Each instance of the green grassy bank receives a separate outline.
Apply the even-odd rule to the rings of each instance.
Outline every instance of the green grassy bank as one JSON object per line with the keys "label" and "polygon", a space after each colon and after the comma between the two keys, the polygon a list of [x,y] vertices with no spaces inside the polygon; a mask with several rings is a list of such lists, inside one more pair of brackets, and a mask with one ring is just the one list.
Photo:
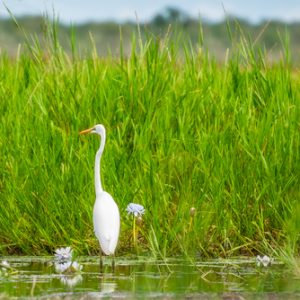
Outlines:
{"label": "green grassy bank", "polygon": [[[287,53],[280,62],[270,65],[263,53],[243,41],[221,66],[201,49],[186,49],[184,57],[177,55],[175,46],[162,40],[149,39],[134,46],[130,57],[100,58],[92,51],[83,57],[66,55],[55,42],[56,38],[45,52],[37,45],[12,60],[4,55],[0,55],[0,114],[1,118],[0,141],[0,254],[50,254],[57,246],[70,245],[82,254],[97,254],[98,243],[92,231],[92,210],[94,199],[93,172],[95,153],[100,143],[96,136],[80,137],[79,131],[101,122],[107,129],[107,142],[102,161],[102,179],[104,188],[113,195],[120,208],[122,223],[118,254],[145,253],[162,256],[182,254],[217,257],[259,253],[270,254],[281,249],[297,254],[299,250],[300,213],[299,190],[300,158],[300,111],[299,72],[289,65]],[[146,212],[139,227],[137,251],[132,244],[132,220],[124,210],[130,201],[144,205]]]}

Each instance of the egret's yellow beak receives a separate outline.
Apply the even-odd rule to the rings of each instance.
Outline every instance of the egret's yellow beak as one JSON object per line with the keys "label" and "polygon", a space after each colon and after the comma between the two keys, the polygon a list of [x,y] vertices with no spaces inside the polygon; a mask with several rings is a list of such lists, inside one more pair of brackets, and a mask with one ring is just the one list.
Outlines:
{"label": "egret's yellow beak", "polygon": [[84,130],[79,133],[80,134],[87,134],[91,133],[91,131],[95,128],[91,128]]}

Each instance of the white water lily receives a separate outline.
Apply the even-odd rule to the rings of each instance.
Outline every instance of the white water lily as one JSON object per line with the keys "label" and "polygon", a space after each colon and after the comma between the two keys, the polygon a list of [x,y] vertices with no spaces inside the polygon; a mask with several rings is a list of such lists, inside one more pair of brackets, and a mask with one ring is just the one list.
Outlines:
{"label": "white water lily", "polygon": [[68,247],[64,248],[63,247],[55,250],[55,258],[57,261],[64,262],[71,261],[72,259],[72,251],[74,251],[70,248],[72,247]]}
{"label": "white water lily", "polygon": [[65,262],[55,262],[55,269],[56,273],[77,273],[81,271],[83,267],[84,266],[80,265],[77,261],[70,262],[72,261],[69,261]]}
{"label": "white water lily", "polygon": [[274,260],[275,259],[268,257],[270,256],[265,255],[262,257],[260,257],[259,254],[256,258],[256,260],[257,266],[264,265],[262,266],[266,267],[271,264]]}
{"label": "white water lily", "polygon": [[129,203],[126,209],[126,212],[127,210],[128,214],[132,214],[136,217],[141,216],[145,213],[145,209],[142,205],[133,203]]}
{"label": "white water lily", "polygon": [[70,268],[72,263],[71,261],[66,261],[68,262],[55,262],[55,270],[57,273],[61,273],[65,272]]}
{"label": "white water lily", "polygon": [[3,260],[0,264],[1,268],[0,273],[1,275],[8,276],[9,274],[10,268],[11,268],[9,264],[6,260]]}
{"label": "white water lily", "polygon": [[73,261],[72,258],[73,251],[70,246],[65,248],[60,248],[56,250],[55,251],[55,258],[54,262],[55,270],[58,273],[73,273],[80,272],[82,269],[82,265],[80,265],[77,261]]}
{"label": "white water lily", "polygon": [[[14,275],[18,273],[18,270],[12,267],[11,266],[6,260],[4,260],[0,262],[0,276],[7,276]],[[1,299],[1,295],[0,293],[0,297]]]}
{"label": "white water lily", "polygon": [[4,259],[1,263],[2,268],[10,268],[10,267],[9,263],[5,260]]}

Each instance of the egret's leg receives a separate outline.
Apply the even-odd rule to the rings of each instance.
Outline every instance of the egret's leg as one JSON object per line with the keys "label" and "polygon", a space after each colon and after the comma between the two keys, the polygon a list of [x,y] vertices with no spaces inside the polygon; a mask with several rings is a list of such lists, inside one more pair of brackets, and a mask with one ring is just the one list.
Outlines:
{"label": "egret's leg", "polygon": [[100,248],[100,270],[101,274],[103,270],[103,265],[102,252]]}
{"label": "egret's leg", "polygon": [[115,256],[113,253],[112,260],[112,272],[115,272]]}

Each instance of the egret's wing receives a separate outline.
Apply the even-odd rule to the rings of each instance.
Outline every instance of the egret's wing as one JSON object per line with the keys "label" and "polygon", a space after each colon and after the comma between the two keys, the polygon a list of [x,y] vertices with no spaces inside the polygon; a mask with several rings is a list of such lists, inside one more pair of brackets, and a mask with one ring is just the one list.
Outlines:
{"label": "egret's wing", "polygon": [[118,207],[113,199],[109,193],[103,192],[97,198],[94,206],[93,217],[94,228],[95,234],[98,239],[100,243],[101,248],[104,253],[108,255],[113,254],[117,245],[119,235],[120,225],[120,216]]}

